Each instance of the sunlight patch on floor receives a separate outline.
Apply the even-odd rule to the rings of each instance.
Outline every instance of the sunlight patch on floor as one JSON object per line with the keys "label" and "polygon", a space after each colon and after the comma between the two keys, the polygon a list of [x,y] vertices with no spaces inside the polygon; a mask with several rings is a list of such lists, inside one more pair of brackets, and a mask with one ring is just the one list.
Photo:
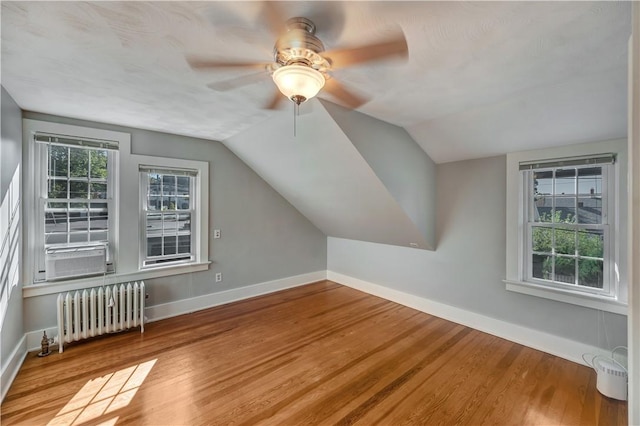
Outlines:
{"label": "sunlight patch on floor", "polygon": [[[149,361],[129,367],[88,381],[57,414],[47,425],[78,425],[93,420],[127,406],[131,401],[158,359]],[[99,423],[104,426],[115,425],[118,417]]]}

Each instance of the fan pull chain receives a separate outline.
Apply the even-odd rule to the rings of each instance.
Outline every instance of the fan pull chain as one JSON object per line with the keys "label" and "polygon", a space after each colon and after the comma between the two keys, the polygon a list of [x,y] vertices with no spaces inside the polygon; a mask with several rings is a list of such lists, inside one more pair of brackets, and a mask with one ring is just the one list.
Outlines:
{"label": "fan pull chain", "polygon": [[296,137],[297,117],[299,114],[299,104],[294,102],[293,115],[293,128],[294,132],[293,133],[294,137]]}

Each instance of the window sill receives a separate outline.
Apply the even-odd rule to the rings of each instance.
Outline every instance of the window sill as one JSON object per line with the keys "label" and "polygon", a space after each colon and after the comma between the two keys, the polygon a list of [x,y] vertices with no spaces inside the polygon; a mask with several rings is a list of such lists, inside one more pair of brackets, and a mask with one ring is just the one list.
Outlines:
{"label": "window sill", "polygon": [[183,274],[208,270],[211,261],[204,262],[151,268],[128,273],[114,274],[108,274],[104,276],[96,276],[64,281],[46,282],[28,285],[23,286],[23,297],[26,298],[54,294],[66,291],[70,291],[105,285],[110,285],[139,280]]}
{"label": "window sill", "polygon": [[507,290],[562,302],[591,308],[627,316],[627,304],[610,299],[581,293],[576,293],[564,290],[559,290],[534,284],[511,280],[502,280],[506,285]]}

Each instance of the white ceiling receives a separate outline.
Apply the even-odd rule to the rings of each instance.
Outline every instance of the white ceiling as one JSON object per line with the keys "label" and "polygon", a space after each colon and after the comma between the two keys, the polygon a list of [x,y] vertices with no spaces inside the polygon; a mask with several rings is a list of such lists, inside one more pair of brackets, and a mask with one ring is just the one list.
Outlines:
{"label": "white ceiling", "polygon": [[[369,43],[380,39],[395,25],[400,25],[408,40],[409,58],[407,63],[378,63],[336,71],[334,76],[349,87],[373,98],[358,111],[405,128],[422,148],[438,163],[500,154],[525,149],[622,137],[626,135],[627,40],[630,34],[630,2],[294,2],[282,4],[289,16],[303,15],[317,22],[318,34],[328,49]],[[229,92],[214,92],[205,84],[238,76],[238,71],[195,72],[185,63],[186,53],[218,59],[270,61],[274,38],[260,20],[260,2],[2,2],[2,84],[22,109],[223,141],[273,116],[290,115],[292,110],[268,111],[260,108],[271,96],[274,85],[266,74],[264,81]]]}

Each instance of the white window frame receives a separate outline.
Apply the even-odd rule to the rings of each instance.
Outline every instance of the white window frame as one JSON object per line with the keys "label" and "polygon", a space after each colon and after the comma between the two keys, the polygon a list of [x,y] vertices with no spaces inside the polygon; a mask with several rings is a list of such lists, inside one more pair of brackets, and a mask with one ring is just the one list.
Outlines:
{"label": "white window frame", "polygon": [[[133,155],[138,179],[138,267],[139,271],[165,270],[193,265],[208,266],[208,214],[209,162],[137,155]],[[146,169],[152,169],[172,171],[177,173],[181,171],[188,172],[196,175],[192,179],[193,186],[192,190],[193,198],[190,209],[193,213],[191,220],[191,241],[192,249],[190,259],[164,263],[146,264],[146,184],[143,180],[144,173],[139,171]]]}
{"label": "white window frame", "polygon": [[[178,264],[187,264],[195,262],[197,252],[196,237],[198,233],[198,212],[196,208],[198,197],[197,190],[199,177],[198,170],[192,169],[182,169],[146,166],[140,166],[140,227],[141,233],[140,238],[139,269],[161,267]],[[174,255],[148,256],[148,245],[149,239],[147,233],[149,226],[148,220],[150,214],[159,214],[163,216],[171,214],[190,214],[190,226],[188,235],[190,236],[190,247],[188,253],[180,254],[177,249]],[[152,172],[164,176],[175,176],[189,179],[189,209],[172,210],[168,213],[162,210],[150,210],[148,205],[149,195],[149,176]],[[178,239],[181,235],[177,229],[175,233],[177,247],[179,248]],[[163,239],[167,235],[161,231],[160,235]]]}
{"label": "white window frame", "polygon": [[[130,135],[125,133],[90,128],[28,119],[23,119],[23,136],[25,172],[29,174],[24,186],[25,227],[23,229],[25,234],[23,276],[27,278],[25,288],[32,284],[46,284],[45,271],[45,204],[47,200],[47,143],[36,142],[36,135],[46,134],[80,140],[108,142],[118,147],[118,153],[123,149],[128,152],[130,145]],[[110,164],[108,182],[109,197],[109,234],[108,251],[109,271],[114,272],[116,265],[119,222],[118,218],[120,161],[119,154],[109,156]]]}
{"label": "white window frame", "polygon": [[[625,214],[627,207],[627,139],[618,139],[606,141],[575,145],[570,145],[530,151],[515,152],[507,154],[506,165],[506,269],[505,278],[506,290],[524,294],[615,313],[626,315],[628,296],[627,269],[627,218]],[[603,153],[614,153],[617,158],[615,166],[608,176],[609,186],[613,186],[609,201],[612,205],[614,216],[610,221],[609,230],[608,258],[610,263],[610,288],[612,293],[585,292],[563,286],[558,286],[539,283],[528,279],[529,272],[525,263],[528,247],[524,209],[527,208],[524,177],[519,165],[524,162],[533,162],[551,159],[590,156],[594,156]]]}
{"label": "white window frame", "polygon": [[[522,171],[523,210],[523,230],[522,241],[524,281],[539,285],[565,290],[588,293],[608,297],[615,297],[617,292],[613,267],[615,260],[612,255],[615,251],[615,239],[610,230],[610,219],[616,218],[615,207],[615,186],[609,177],[614,175],[614,164],[596,164],[602,168],[602,223],[597,225],[565,224],[558,226],[552,223],[536,222],[532,220],[534,208],[533,203],[533,189],[532,180],[535,171],[551,171],[560,169],[564,167],[546,167]],[[595,229],[603,231],[603,285],[602,289],[563,283],[556,281],[540,279],[533,276],[533,266],[532,257],[534,253],[532,241],[532,230],[534,226],[548,228],[563,228],[576,230],[581,229]],[[594,165],[575,166],[577,169],[596,166]],[[555,247],[553,249],[555,255]]]}
{"label": "white window frame", "polygon": [[[108,174],[106,180],[107,188],[106,199],[98,199],[94,201],[106,204],[108,213],[107,228],[107,242],[93,242],[89,241],[77,242],[57,243],[47,244],[46,239],[46,224],[47,203],[51,201],[47,196],[48,175],[45,171],[49,169],[48,164],[48,150],[51,145],[65,146],[65,148],[90,149],[95,148],[86,148],[64,144],[36,142],[35,148],[37,161],[40,166],[36,173],[36,194],[39,194],[37,202],[37,215],[44,220],[38,220],[36,227],[38,234],[38,238],[42,238],[42,243],[45,251],[52,248],[67,248],[91,246],[105,246],[107,250],[107,263],[108,271],[112,272],[115,268],[113,263],[115,243],[115,219],[114,200],[117,194],[116,181],[118,154],[117,150],[107,149]],[[36,273],[35,280],[43,280],[44,262],[44,253],[38,253],[38,266],[41,270]],[[69,203],[78,202],[92,203],[90,199],[79,199],[65,198]],[[65,210],[69,213],[74,213],[74,208],[70,207]],[[68,182],[72,181],[73,177],[67,176]],[[73,234],[70,230],[66,234]],[[50,136],[55,138],[55,134]]]}
{"label": "white window frame", "polygon": [[[209,163],[205,161],[197,161],[131,154],[131,133],[56,123],[32,119],[23,119],[23,151],[22,174],[23,189],[22,206],[23,218],[21,225],[23,234],[21,273],[23,281],[22,291],[25,298],[34,297],[97,286],[114,284],[137,280],[165,277],[208,270],[211,263],[208,258],[209,200]],[[39,235],[35,229],[39,220],[35,212],[37,205],[34,171],[38,168],[33,137],[36,132],[40,132],[119,142],[118,159],[114,173],[116,195],[113,201],[114,219],[113,247],[115,271],[104,275],[65,280],[34,282],[33,272],[36,264],[33,254],[38,248],[37,240]],[[140,198],[138,181],[139,177],[139,166],[142,164],[171,168],[197,169],[199,174],[198,201],[195,208],[198,213],[198,232],[196,236],[197,253],[193,262],[185,264],[175,264],[159,267],[139,269],[139,218],[136,214]]]}

